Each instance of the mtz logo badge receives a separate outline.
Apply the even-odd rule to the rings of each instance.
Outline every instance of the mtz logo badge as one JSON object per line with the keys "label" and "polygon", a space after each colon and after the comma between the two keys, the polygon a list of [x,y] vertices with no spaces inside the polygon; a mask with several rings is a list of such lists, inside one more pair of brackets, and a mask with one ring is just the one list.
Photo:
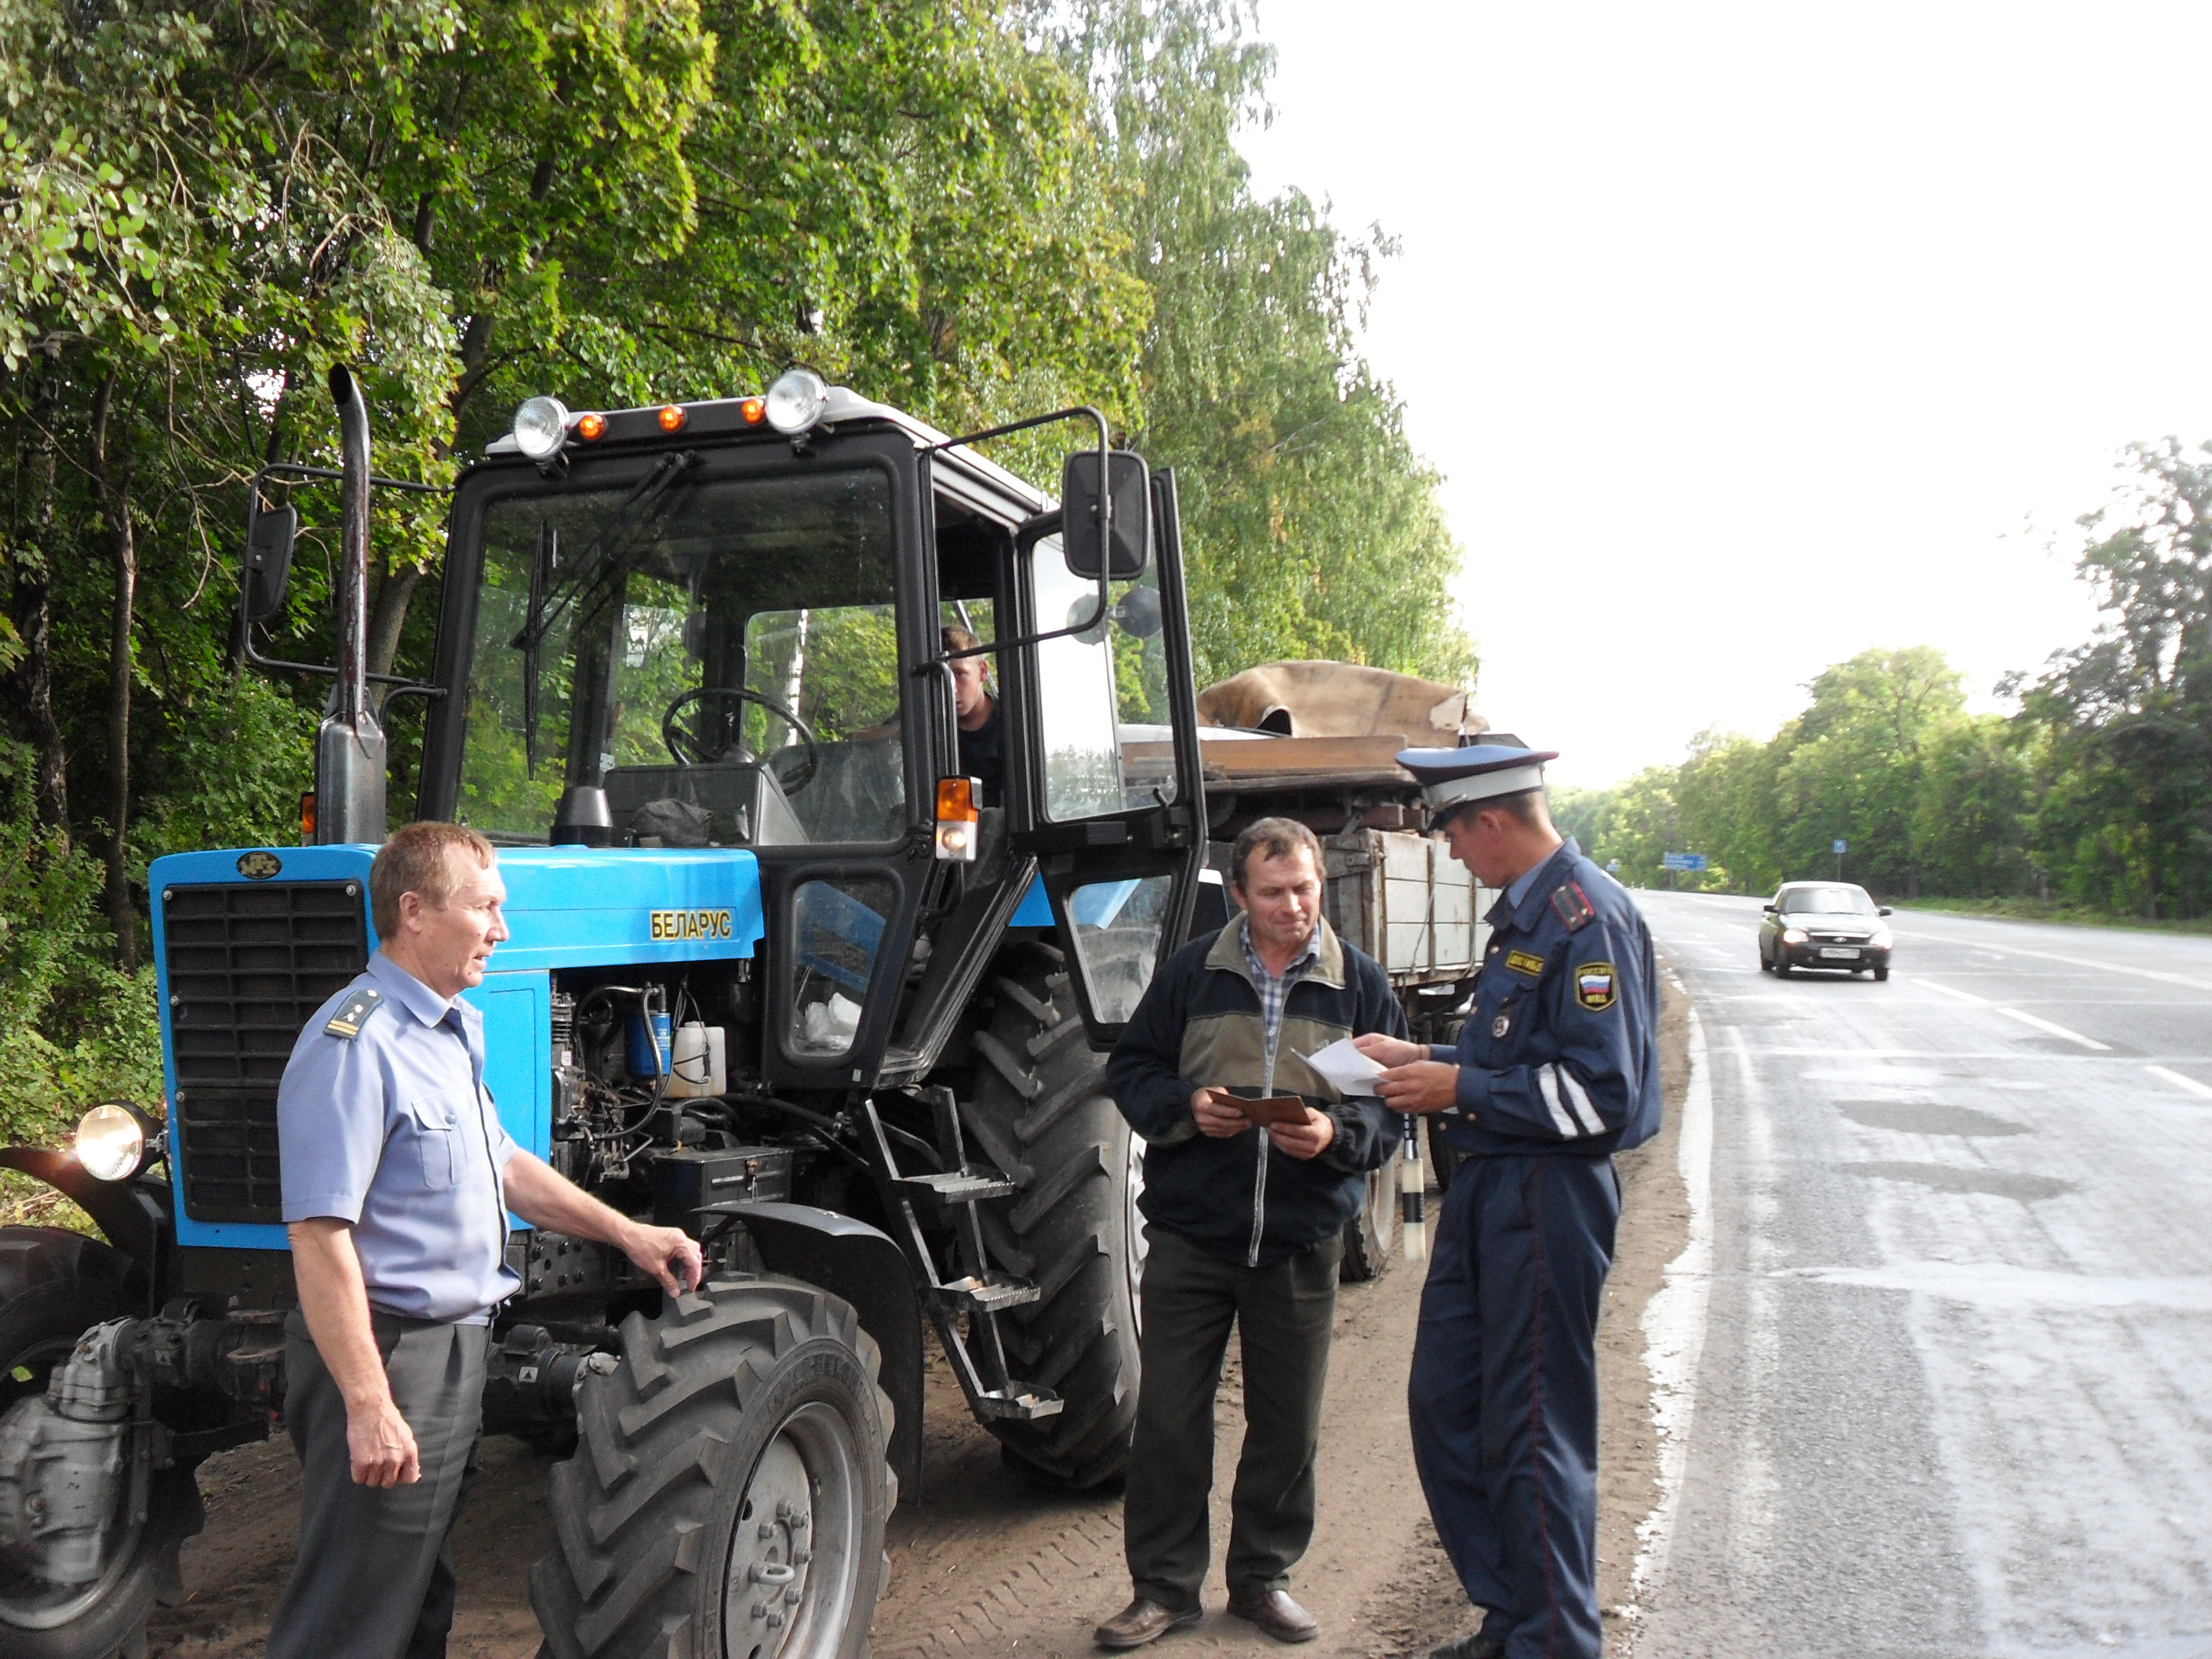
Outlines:
{"label": "mtz logo badge", "polygon": [[282,871],[281,860],[275,854],[264,850],[255,850],[241,854],[236,861],[236,867],[241,875],[252,880],[264,880],[273,878]]}
{"label": "mtz logo badge", "polygon": [[727,909],[670,909],[650,911],[650,939],[654,941],[683,941],[705,939],[727,939],[732,936],[732,912]]}
{"label": "mtz logo badge", "polygon": [[1591,1012],[1603,1012],[1613,1006],[1617,994],[1616,975],[1613,963],[1603,962],[1593,962],[1578,966],[1573,972],[1577,999],[1582,1006]]}

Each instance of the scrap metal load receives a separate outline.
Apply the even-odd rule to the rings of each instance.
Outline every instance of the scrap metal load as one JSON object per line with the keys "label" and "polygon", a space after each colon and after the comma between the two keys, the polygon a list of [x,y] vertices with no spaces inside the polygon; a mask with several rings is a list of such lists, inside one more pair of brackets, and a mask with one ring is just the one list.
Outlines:
{"label": "scrap metal load", "polygon": [[[1322,841],[1325,866],[1324,913],[1340,935],[1378,960],[1397,988],[1414,1041],[1454,1041],[1487,933],[1480,917],[1493,899],[1425,828],[1418,782],[1395,758],[1406,747],[1454,747],[1488,731],[1466,690],[1419,678],[1352,664],[1305,661],[1263,665],[1206,688],[1197,698],[1212,867],[1226,877],[1233,839],[1256,819],[1283,816],[1306,824]],[[1397,1231],[1399,1170],[1395,1164],[1372,1176],[1365,1216],[1347,1231],[1346,1278],[1372,1278],[1387,1266]]]}

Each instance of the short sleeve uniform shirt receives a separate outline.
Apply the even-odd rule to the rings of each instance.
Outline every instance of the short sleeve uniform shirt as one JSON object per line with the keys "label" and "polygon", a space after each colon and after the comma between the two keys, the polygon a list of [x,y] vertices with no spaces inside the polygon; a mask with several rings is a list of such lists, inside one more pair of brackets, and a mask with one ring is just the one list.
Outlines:
{"label": "short sleeve uniform shirt", "polygon": [[468,1004],[439,995],[379,951],[361,976],[312,1016],[295,1044],[277,1096],[284,1220],[331,1217],[349,1223],[372,1308],[416,1319],[482,1322],[520,1283],[506,1264],[507,1223],[501,1176],[517,1147],[501,1127],[483,1078],[482,1015]]}

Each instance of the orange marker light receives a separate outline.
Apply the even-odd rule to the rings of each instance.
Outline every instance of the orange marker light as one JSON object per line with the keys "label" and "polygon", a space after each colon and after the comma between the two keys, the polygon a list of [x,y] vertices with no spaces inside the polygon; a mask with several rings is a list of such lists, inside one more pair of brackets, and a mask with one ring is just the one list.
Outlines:
{"label": "orange marker light", "polygon": [[766,399],[759,396],[749,396],[739,400],[739,413],[747,425],[759,424],[765,419]]}
{"label": "orange marker light", "polygon": [[604,416],[594,412],[581,415],[577,421],[575,429],[579,436],[586,441],[596,441],[604,435],[607,423]]}
{"label": "orange marker light", "polygon": [[976,859],[980,837],[980,813],[976,803],[978,787],[976,780],[965,777],[940,778],[936,787],[936,823],[934,830],[934,857],[942,861],[972,862]]}
{"label": "orange marker light", "polygon": [[301,845],[307,846],[314,845],[317,825],[317,798],[313,792],[302,793],[300,800]]}
{"label": "orange marker light", "polygon": [[676,432],[684,427],[688,418],[687,411],[679,406],[669,405],[661,408],[658,412],[658,420],[662,430],[672,433]]}

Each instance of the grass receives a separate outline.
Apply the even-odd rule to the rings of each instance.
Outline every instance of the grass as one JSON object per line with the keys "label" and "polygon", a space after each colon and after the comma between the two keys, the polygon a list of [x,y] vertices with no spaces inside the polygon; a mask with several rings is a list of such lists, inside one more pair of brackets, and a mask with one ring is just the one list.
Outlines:
{"label": "grass", "polygon": [[2185,920],[2151,920],[2137,915],[2114,915],[2056,901],[2017,898],[1957,899],[1936,897],[1891,902],[1897,910],[2040,921],[2057,924],[2180,934],[2212,935],[2212,918]]}

